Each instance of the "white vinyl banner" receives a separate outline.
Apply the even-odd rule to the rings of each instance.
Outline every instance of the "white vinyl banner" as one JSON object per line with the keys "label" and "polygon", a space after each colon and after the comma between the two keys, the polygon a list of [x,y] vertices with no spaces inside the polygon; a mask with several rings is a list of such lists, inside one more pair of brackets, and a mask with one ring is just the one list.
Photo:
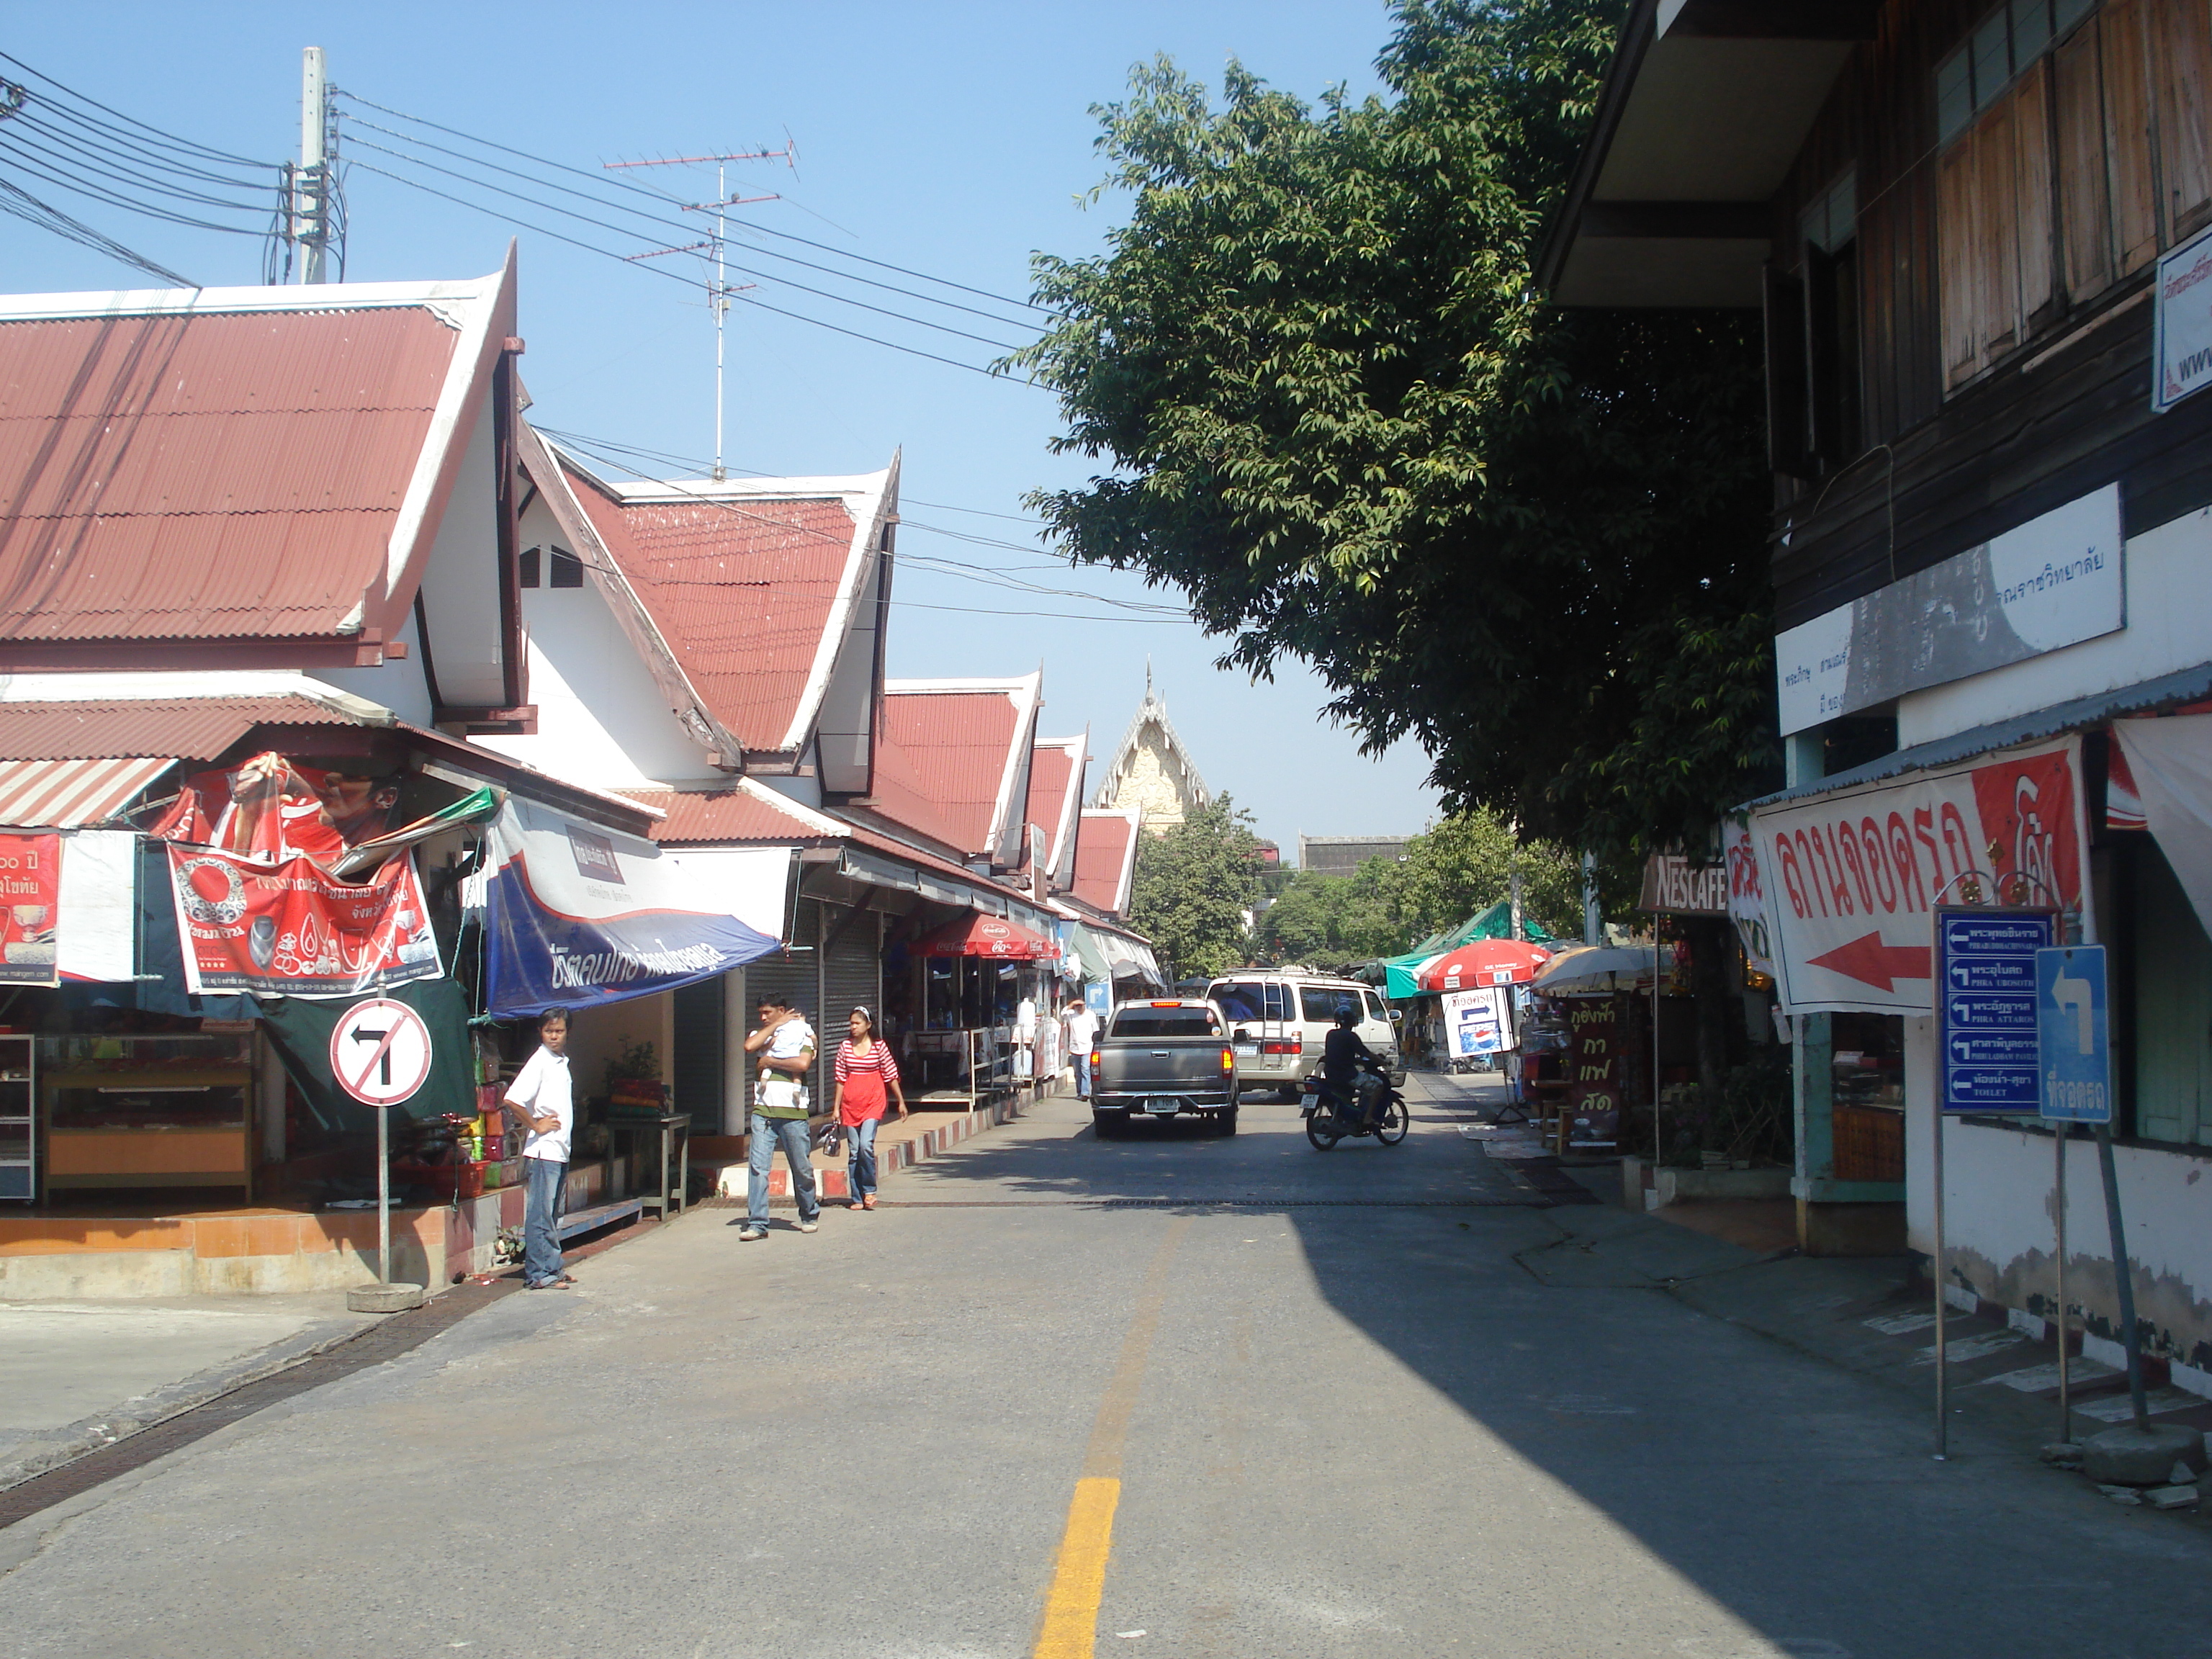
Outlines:
{"label": "white vinyl banner", "polygon": [[2112,727],[2135,780],[2147,826],[2188,896],[2201,924],[2212,933],[2212,714],[2116,721]]}
{"label": "white vinyl banner", "polygon": [[1933,906],[1964,902],[1960,878],[1979,873],[1984,882],[1979,902],[2051,902],[2081,918],[2086,938],[2095,938],[2085,884],[2087,833],[2077,738],[2070,737],[1824,796],[1754,809],[1750,823],[1784,1006],[1793,1012],[1863,1012],[1924,1015],[1933,1012]]}
{"label": "white vinyl banner", "polygon": [[1727,911],[1751,969],[1771,976],[1775,975],[1771,924],[1761,873],[1747,822],[1731,817],[1724,821],[1722,829],[1723,862],[1727,875]]}
{"label": "white vinyl banner", "polygon": [[135,977],[135,908],[138,836],[129,830],[81,830],[65,838],[58,898],[59,973],[63,980],[128,983]]}

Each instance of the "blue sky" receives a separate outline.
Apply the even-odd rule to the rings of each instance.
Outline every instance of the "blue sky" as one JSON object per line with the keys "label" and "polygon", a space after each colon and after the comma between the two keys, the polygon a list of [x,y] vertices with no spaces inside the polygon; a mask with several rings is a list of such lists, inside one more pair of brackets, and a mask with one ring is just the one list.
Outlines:
{"label": "blue sky", "polygon": [[[1389,23],[1377,3],[1194,3],[636,6],[7,5],[0,50],[124,113],[238,155],[276,162],[297,153],[300,48],[323,46],[334,83],[361,98],[587,170],[613,160],[798,144],[798,173],[769,163],[732,167],[732,185],[786,198],[737,210],[758,225],[1018,300],[1031,252],[1091,252],[1122,210],[1115,198],[1084,210],[1075,200],[1103,175],[1090,105],[1121,96],[1130,65],[1161,52],[1213,82],[1232,55],[1272,83],[1310,99],[1334,82],[1364,94]],[[1127,575],[1053,566],[1048,555],[984,544],[1026,542],[1023,491],[1080,481],[1083,464],[1047,453],[1057,413],[1048,396],[774,315],[742,298],[730,313],[727,459],[733,468],[776,474],[872,471],[902,447],[906,519],[890,665],[894,674],[1020,673],[1043,662],[1049,732],[1091,729],[1094,754],[1110,753],[1142,691],[1147,655],[1174,720],[1212,787],[1232,793],[1288,851],[1298,834],[1410,832],[1434,814],[1425,757],[1403,745],[1377,763],[1319,718],[1323,688],[1297,664],[1260,687],[1212,666],[1219,647],[1184,622],[1072,599],[1020,594],[924,560],[997,567],[1046,586],[1154,605],[1176,599]],[[392,139],[349,124],[349,276],[368,281],[474,274],[496,267],[510,234],[520,236],[526,379],[542,425],[685,457],[712,451],[712,330],[702,291],[548,236],[556,229],[627,254],[681,240],[617,215],[602,231],[510,203],[535,228],[510,226],[366,171],[381,166],[466,196],[487,181],[532,189],[417,147],[404,164],[368,148]],[[978,364],[995,349],[798,290],[799,282],[1011,343],[1021,310],[757,235],[736,258],[764,274],[751,299]],[[259,243],[158,222],[62,193],[0,160],[0,173],[199,283],[258,282]],[[126,266],[11,219],[0,218],[0,289],[46,291],[145,285]],[[775,261],[774,249],[987,310],[991,321]],[[712,170],[661,169],[641,179],[695,202],[713,195]],[[422,171],[426,160],[470,173],[467,185]],[[695,260],[653,261],[696,279]],[[355,104],[350,117],[404,126]]]}

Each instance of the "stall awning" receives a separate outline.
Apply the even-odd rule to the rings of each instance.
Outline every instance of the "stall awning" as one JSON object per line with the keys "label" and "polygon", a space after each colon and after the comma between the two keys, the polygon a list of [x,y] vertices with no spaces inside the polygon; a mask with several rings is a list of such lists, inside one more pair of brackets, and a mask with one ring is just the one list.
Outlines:
{"label": "stall awning", "polygon": [[0,760],[0,825],[52,829],[76,829],[106,823],[176,762],[169,757]]}
{"label": "stall awning", "polygon": [[1553,954],[1543,946],[1506,939],[1483,939],[1455,948],[1420,968],[1415,977],[1424,992],[1447,992],[1481,985],[1527,983]]}
{"label": "stall awning", "polygon": [[963,957],[1012,960],[1056,960],[1060,954],[1060,944],[1008,919],[972,914],[955,920],[928,935],[912,947],[915,954],[925,957]]}
{"label": "stall awning", "polygon": [[2133,782],[2144,823],[2182,885],[2203,927],[2212,933],[2212,714],[2116,721],[2112,728]]}

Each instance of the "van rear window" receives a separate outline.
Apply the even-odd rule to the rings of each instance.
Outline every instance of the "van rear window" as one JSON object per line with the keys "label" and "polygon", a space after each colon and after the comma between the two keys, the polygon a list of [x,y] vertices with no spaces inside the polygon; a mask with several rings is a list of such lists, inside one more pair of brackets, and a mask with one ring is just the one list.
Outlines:
{"label": "van rear window", "polygon": [[[1257,981],[1218,982],[1210,988],[1209,994],[1219,1006],[1227,1018],[1233,1021],[1263,1021],[1268,1018],[1267,993],[1273,988],[1279,998],[1279,989]],[[1279,1012],[1273,1017],[1280,1018]]]}
{"label": "van rear window", "polygon": [[1327,988],[1306,986],[1300,988],[1304,1019],[1308,1022],[1334,1023],[1339,1000],[1349,1000],[1356,1012],[1358,1006],[1358,997],[1351,992]]}
{"label": "van rear window", "polygon": [[1169,1009],[1146,1009],[1127,1010],[1117,1016],[1111,1031],[1112,1036],[1126,1038],[1173,1037],[1200,1037],[1220,1035],[1220,1024],[1210,1010],[1200,1008]]}

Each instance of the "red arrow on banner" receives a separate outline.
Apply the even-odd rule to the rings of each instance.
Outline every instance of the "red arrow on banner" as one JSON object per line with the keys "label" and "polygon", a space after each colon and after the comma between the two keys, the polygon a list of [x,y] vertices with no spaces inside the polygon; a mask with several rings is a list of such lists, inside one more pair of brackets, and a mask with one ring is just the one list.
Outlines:
{"label": "red arrow on banner", "polygon": [[1823,968],[1885,991],[1892,990],[1894,980],[1929,979],[1932,977],[1930,946],[1893,946],[1884,944],[1879,932],[1871,932],[1808,962],[1808,965]]}

